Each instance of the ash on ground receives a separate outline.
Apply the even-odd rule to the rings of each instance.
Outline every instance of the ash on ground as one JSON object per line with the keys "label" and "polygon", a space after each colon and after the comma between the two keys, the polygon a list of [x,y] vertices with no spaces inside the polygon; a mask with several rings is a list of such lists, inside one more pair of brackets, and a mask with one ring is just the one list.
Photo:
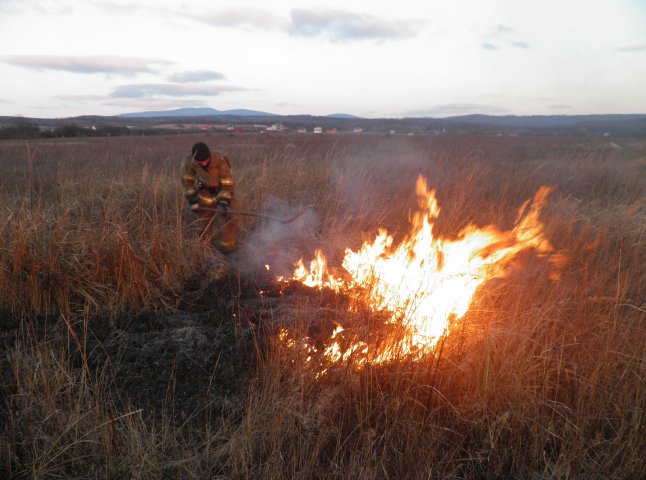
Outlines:
{"label": "ash on ground", "polygon": [[308,289],[278,284],[269,273],[247,276],[232,268],[225,277],[200,285],[192,294],[190,302],[172,313],[159,313],[147,310],[113,319],[100,317],[68,323],[61,317],[40,318],[32,321],[27,329],[23,323],[4,319],[0,326],[1,352],[0,375],[10,383],[12,374],[9,359],[18,339],[29,330],[30,341],[48,345],[53,349],[67,349],[74,368],[88,368],[95,378],[108,379],[110,400],[122,409],[142,409],[144,416],[158,419],[170,417],[179,424],[194,419],[200,421],[218,415],[230,401],[237,401],[243,397],[250,380],[257,374],[255,363],[261,357],[266,344],[275,338],[280,327],[290,326],[307,311],[314,329],[332,330],[333,317],[326,294]]}

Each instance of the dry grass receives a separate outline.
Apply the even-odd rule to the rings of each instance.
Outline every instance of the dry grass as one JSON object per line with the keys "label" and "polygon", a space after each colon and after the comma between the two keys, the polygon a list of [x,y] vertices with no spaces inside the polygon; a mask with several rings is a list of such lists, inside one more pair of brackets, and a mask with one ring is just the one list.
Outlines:
{"label": "dry grass", "polygon": [[[510,228],[518,206],[544,184],[557,186],[543,215],[549,240],[568,257],[557,283],[549,279],[553,266],[528,254],[519,258],[509,277],[482,287],[470,312],[429,361],[353,371],[341,369],[316,381],[276,339],[271,327],[281,315],[250,330],[246,325],[259,319],[252,305],[246,307],[239,285],[244,279],[232,279],[240,355],[254,355],[256,368],[240,393],[231,396],[216,416],[199,411],[179,422],[170,409],[149,416],[131,403],[113,379],[110,366],[93,367],[87,345],[89,319],[101,316],[105,321],[146,309],[167,312],[197,308],[194,294],[205,261],[217,255],[197,244],[178,184],[178,160],[197,138],[122,138],[0,144],[0,290],[5,350],[0,359],[0,474],[23,478],[641,478],[646,447],[646,141],[620,140],[620,150],[601,139],[359,136],[240,136],[206,137],[233,159],[240,209],[264,211],[279,199],[292,205],[315,204],[320,223],[301,235],[305,255],[322,246],[332,259],[371,236],[379,225],[403,235],[407,224],[406,212],[414,203],[414,179],[421,172],[436,189],[442,212],[438,228],[448,236],[472,222]],[[339,316],[348,315],[327,293],[285,296],[280,312],[290,311],[289,325],[304,332],[311,328],[314,312],[325,309]],[[241,221],[241,242],[252,242],[261,224],[251,219]],[[248,350],[244,337],[255,339],[257,348]]]}

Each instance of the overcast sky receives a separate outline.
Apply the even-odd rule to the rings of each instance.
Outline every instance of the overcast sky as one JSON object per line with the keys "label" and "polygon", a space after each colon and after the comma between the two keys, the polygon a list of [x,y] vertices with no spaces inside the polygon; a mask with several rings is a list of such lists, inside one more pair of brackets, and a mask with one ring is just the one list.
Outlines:
{"label": "overcast sky", "polygon": [[448,116],[472,113],[499,114],[557,114],[646,113],[646,0],[491,0],[418,1],[336,0],[314,1],[276,0],[234,1],[102,0],[0,0],[0,114],[36,117],[63,117],[87,114],[110,115],[128,112],[202,106],[220,109],[245,108],[281,114],[314,114],[346,113],[369,117]]}

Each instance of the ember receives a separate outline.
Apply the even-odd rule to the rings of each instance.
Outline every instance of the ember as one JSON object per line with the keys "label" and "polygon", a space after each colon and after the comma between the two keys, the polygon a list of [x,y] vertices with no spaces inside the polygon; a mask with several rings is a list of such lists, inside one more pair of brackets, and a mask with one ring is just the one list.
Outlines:
{"label": "ember", "polygon": [[373,347],[362,341],[345,338],[343,327],[337,327],[323,349],[319,352],[305,339],[295,342],[286,330],[281,333],[281,341],[290,348],[301,343],[307,354],[307,360],[312,361],[313,354],[320,353],[323,374],[329,364],[348,363],[359,370],[367,364],[382,364],[398,359],[415,360],[433,352],[438,340],[450,330],[468,311],[478,287],[490,279],[502,277],[510,260],[521,251],[532,248],[542,255],[552,251],[552,246],[543,234],[543,226],[538,217],[551,190],[542,186],[531,200],[522,204],[514,229],[501,232],[493,226],[479,228],[471,224],[459,232],[455,241],[433,235],[434,224],[440,213],[434,190],[428,190],[426,179],[421,176],[417,179],[418,210],[413,214],[411,231],[398,246],[393,246],[393,237],[382,228],[372,243],[366,242],[357,252],[346,248],[342,275],[334,276],[328,271],[327,260],[321,251],[317,249],[308,269],[302,260],[298,260],[292,279],[281,278],[277,280],[298,282],[313,288],[327,288],[347,294],[358,302],[364,302],[372,312],[386,313],[390,323],[399,326],[402,333],[388,344]]}

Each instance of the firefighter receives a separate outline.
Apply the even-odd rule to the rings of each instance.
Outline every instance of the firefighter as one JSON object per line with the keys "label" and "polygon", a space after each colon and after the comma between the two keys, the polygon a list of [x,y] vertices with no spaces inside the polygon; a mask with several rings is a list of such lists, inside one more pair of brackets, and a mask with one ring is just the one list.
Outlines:
{"label": "firefighter", "polygon": [[[227,157],[217,152],[211,152],[208,146],[201,141],[192,146],[191,155],[187,156],[182,165],[182,181],[185,195],[193,212],[197,215],[200,228],[200,238],[214,245],[221,252],[230,257],[235,256],[236,244],[236,226],[234,217],[228,212],[232,205],[234,186],[230,161]],[[200,207],[206,207],[213,210],[204,210]]]}

